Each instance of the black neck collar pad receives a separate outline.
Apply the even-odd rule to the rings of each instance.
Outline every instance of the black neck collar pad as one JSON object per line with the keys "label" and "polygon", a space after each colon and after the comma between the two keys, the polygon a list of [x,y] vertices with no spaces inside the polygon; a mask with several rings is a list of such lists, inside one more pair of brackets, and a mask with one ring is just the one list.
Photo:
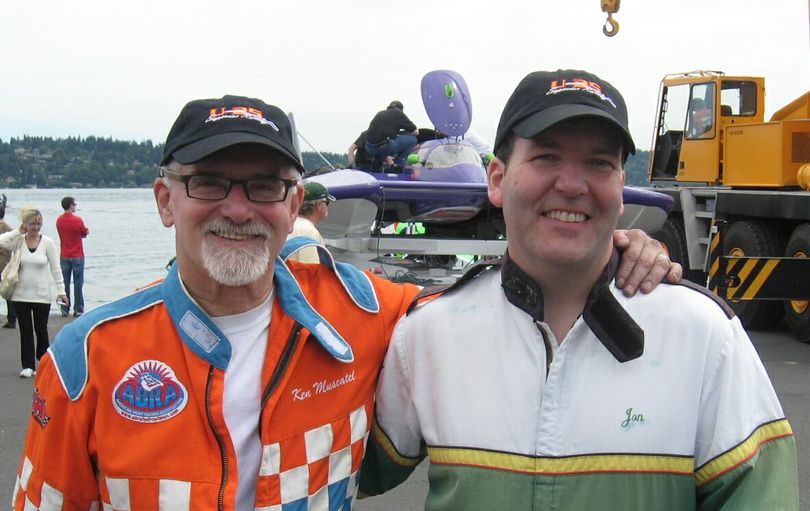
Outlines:
{"label": "black neck collar pad", "polygon": [[[640,357],[643,353],[644,345],[644,332],[615,298],[609,288],[617,270],[619,258],[618,252],[614,249],[608,264],[589,294],[582,315],[586,323],[609,352],[621,363]],[[510,259],[507,252],[503,259],[501,270],[502,286],[507,299],[511,304],[530,315],[536,321],[542,322],[544,318],[544,309],[542,292],[540,286]]]}

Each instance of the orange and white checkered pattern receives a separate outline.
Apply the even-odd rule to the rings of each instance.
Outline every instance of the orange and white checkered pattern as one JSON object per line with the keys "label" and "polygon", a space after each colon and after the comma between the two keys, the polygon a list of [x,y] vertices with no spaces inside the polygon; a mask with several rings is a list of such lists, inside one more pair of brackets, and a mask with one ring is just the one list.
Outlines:
{"label": "orange and white checkered pattern", "polygon": [[356,494],[357,484],[356,478],[362,460],[370,426],[369,417],[363,405],[345,417],[279,442],[263,446],[262,459],[257,487],[257,502],[268,502],[267,506],[256,508],[262,511],[334,511],[351,509]]}
{"label": "orange and white checkered pattern", "polygon": [[[102,477],[99,487],[101,501],[92,502],[86,511],[113,511],[149,508],[170,509],[174,511],[191,511],[192,483],[188,481],[140,479],[136,480]],[[31,477],[34,470],[29,458],[24,458],[22,474],[16,481],[12,502],[15,506],[20,495],[24,495],[23,510],[60,511],[66,509],[77,509],[75,501],[68,502],[63,494],[42,481]],[[31,500],[30,495],[39,497],[39,504]]]}

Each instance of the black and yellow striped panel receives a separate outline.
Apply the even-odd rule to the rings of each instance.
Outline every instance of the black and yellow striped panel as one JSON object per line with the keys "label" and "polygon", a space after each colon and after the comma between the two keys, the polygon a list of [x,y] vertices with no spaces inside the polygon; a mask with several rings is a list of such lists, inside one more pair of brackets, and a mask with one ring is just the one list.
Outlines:
{"label": "black and yellow striped panel", "polygon": [[[771,258],[749,257],[723,257],[727,262],[726,277],[728,285],[724,298],[732,300],[793,300],[810,298],[810,258]],[[713,262],[712,270],[719,263],[719,259]],[[717,293],[717,284],[711,289]]]}
{"label": "black and yellow striped panel", "polygon": [[722,255],[722,247],[721,236],[717,234],[718,224],[713,220],[711,230],[711,239],[709,247],[709,269],[708,288],[715,293],[719,295],[721,294],[719,289],[721,277],[719,273],[720,266],[720,258]]}

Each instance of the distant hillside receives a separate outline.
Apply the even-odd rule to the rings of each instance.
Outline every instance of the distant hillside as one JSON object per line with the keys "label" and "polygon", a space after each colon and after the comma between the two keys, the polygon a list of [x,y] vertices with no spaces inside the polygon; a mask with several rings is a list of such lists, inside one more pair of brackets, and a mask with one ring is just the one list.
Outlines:
{"label": "distant hillside", "polygon": [[48,137],[26,137],[19,139],[12,138],[9,142],[0,141],[0,182],[6,188],[17,188],[29,186],[46,187],[140,187],[147,186],[153,182],[156,168],[161,156],[162,145],[155,145],[150,141],[140,142],[122,141],[94,137],[55,139]]}
{"label": "distant hillside", "polygon": [[[6,141],[0,140],[0,188],[11,188],[35,187],[42,188],[120,188],[149,187],[153,183],[162,154],[163,144],[154,144],[150,141],[139,142],[114,140],[110,138],[82,137],[57,138],[24,136]],[[645,184],[648,152],[641,151],[627,161],[627,184]],[[303,163],[307,171],[326,166],[324,160],[314,152],[302,152]],[[330,153],[320,153],[333,165],[346,164],[346,154]]]}

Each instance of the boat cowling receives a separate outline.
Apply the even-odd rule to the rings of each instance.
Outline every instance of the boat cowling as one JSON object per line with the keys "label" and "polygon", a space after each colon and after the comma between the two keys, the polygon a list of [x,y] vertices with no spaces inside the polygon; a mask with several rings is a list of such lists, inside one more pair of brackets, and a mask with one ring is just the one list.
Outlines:
{"label": "boat cowling", "polygon": [[468,88],[464,79],[459,73],[449,70],[436,70],[428,73],[422,78],[421,85],[422,100],[428,116],[436,129],[448,136],[458,137],[464,135],[470,128],[472,117],[472,105]]}

